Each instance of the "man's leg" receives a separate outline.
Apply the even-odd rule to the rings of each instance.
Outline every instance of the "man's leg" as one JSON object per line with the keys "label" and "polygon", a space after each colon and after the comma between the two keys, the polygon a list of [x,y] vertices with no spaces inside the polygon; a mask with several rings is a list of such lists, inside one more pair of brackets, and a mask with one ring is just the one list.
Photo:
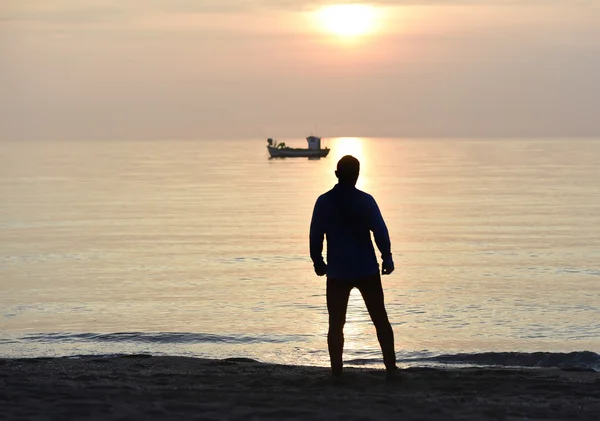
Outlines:
{"label": "man's leg", "polygon": [[371,318],[375,326],[379,343],[381,347],[386,368],[389,371],[396,370],[396,360],[393,330],[388,318],[384,302],[384,296],[381,281],[381,276],[378,274],[371,277],[366,278],[359,283],[358,286],[363,298]]}
{"label": "man's leg", "polygon": [[350,292],[353,287],[343,281],[327,278],[327,284],[326,295],[329,318],[328,347],[331,362],[332,374],[335,376],[341,375],[343,364],[343,353],[344,339],[343,330],[346,318],[346,313]]}

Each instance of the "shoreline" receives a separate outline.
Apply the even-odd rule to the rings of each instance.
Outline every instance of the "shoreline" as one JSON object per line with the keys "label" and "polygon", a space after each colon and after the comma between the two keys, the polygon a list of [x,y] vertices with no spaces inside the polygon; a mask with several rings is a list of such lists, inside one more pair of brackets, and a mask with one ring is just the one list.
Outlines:
{"label": "shoreline", "polygon": [[331,382],[328,368],[269,364],[243,358],[233,358],[221,360],[140,355],[110,357],[0,359],[0,420],[75,419],[197,419],[208,420],[235,419],[246,420],[279,419],[300,420],[359,419],[482,420],[544,419],[593,420],[600,414],[600,373],[585,370],[468,368],[444,369],[422,367],[402,369],[400,380],[386,384],[384,370],[347,367],[342,384]]}

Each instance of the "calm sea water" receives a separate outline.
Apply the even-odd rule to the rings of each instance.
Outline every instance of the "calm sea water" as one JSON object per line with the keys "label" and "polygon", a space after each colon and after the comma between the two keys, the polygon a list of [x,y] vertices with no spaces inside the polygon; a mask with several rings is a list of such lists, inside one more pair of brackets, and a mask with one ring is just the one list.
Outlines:
{"label": "calm sea water", "polygon": [[[543,359],[559,358],[557,353],[579,352],[568,357],[599,365],[600,344],[600,140],[426,140],[345,138],[324,140],[333,151],[327,159],[268,159],[264,139],[232,141],[0,142],[0,357],[60,356],[90,354],[146,353],[211,357],[249,357],[268,362],[327,365],[324,279],[314,276],[308,253],[308,230],[312,208],[318,195],[335,185],[334,167],[340,156],[350,153],[361,159],[362,169],[358,187],[374,195],[389,226],[397,271],[384,279],[387,307],[395,331],[398,356],[403,363],[450,360],[465,363],[519,364],[535,355]],[[348,314],[345,358],[355,364],[378,364],[380,356],[375,334],[359,294],[352,292]],[[304,146],[304,139],[281,139],[292,145]]]}

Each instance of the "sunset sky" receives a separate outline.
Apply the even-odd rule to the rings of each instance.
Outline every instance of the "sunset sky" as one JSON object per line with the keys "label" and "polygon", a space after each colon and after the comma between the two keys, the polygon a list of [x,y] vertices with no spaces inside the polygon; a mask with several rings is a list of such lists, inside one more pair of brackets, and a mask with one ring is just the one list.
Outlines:
{"label": "sunset sky", "polygon": [[0,3],[0,139],[161,139],[303,137],[310,132],[326,136],[462,137],[600,137],[600,0],[411,0],[364,2],[362,8],[322,9],[336,2],[291,0],[8,0]]}

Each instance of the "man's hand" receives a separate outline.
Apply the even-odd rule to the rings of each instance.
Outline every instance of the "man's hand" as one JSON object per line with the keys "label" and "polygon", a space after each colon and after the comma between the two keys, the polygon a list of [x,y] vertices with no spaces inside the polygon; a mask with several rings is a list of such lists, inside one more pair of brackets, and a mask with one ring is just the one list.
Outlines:
{"label": "man's hand", "polygon": [[318,263],[315,263],[314,265],[314,269],[317,276],[323,276],[327,274],[327,265],[322,261]]}
{"label": "man's hand", "polygon": [[391,274],[394,270],[395,269],[394,264],[392,260],[382,261],[382,275],[387,275]]}

